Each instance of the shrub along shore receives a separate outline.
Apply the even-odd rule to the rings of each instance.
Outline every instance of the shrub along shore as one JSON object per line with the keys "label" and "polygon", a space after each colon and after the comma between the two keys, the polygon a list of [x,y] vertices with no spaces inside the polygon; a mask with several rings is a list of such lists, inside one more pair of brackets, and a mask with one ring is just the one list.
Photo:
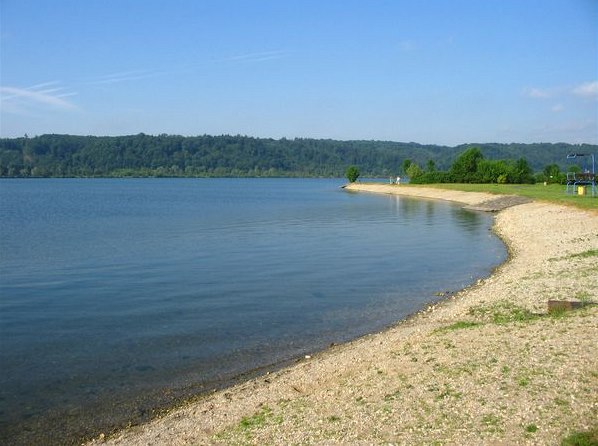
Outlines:
{"label": "shrub along shore", "polygon": [[[581,438],[598,437],[597,415],[598,397],[598,307],[592,304],[598,302],[598,213],[552,203],[528,201],[497,212],[494,230],[510,248],[510,259],[487,278],[383,332],[364,337],[305,358],[289,368],[257,378],[201,398],[147,424],[99,437],[90,444],[138,445],[259,444],[457,444],[462,445],[517,444],[560,445]],[[451,200],[474,207],[497,197],[488,193],[451,191],[428,188],[383,185],[351,184],[347,190]],[[548,311],[548,300],[582,302],[572,311]]]}

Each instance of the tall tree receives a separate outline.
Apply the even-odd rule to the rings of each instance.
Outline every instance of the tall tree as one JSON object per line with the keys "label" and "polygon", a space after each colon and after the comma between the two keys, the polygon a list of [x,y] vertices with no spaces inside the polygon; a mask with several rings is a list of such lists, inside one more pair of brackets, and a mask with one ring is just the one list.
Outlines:
{"label": "tall tree", "polygon": [[556,164],[550,164],[545,166],[543,170],[544,181],[548,183],[561,183],[561,174],[559,166]]}
{"label": "tall tree", "polygon": [[453,175],[456,182],[462,182],[466,183],[475,182],[477,178],[478,163],[484,159],[483,155],[480,149],[476,147],[472,147],[463,152],[455,161],[452,166],[450,172]]}

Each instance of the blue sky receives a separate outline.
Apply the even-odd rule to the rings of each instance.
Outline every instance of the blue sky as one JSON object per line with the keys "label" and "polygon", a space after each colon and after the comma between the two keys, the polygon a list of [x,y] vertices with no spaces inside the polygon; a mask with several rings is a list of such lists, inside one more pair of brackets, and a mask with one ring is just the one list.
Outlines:
{"label": "blue sky", "polygon": [[316,138],[386,140],[451,145],[472,142],[543,142],[598,143],[598,0],[276,0],[137,0],[0,0],[0,53],[1,137],[62,133],[89,135],[158,134],[234,134],[278,138],[311,137]]}

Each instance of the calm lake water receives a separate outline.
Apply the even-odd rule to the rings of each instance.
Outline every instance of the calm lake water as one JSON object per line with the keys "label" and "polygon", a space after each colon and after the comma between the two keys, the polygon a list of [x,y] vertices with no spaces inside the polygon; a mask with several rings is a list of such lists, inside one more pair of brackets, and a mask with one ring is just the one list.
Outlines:
{"label": "calm lake water", "polygon": [[275,365],[385,327],[437,299],[434,293],[461,289],[505,260],[506,249],[490,231],[491,215],[467,211],[454,204],[343,191],[339,180],[253,179],[43,179],[0,181],[0,444],[75,444],[78,438],[149,417],[153,410],[206,390],[264,366]]}

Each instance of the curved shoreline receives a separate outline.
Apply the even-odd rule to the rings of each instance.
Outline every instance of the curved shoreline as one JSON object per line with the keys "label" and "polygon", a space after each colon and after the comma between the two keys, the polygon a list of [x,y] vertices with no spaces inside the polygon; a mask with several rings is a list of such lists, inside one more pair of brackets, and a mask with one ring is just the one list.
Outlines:
{"label": "curved shoreline", "polygon": [[[591,306],[560,318],[544,317],[548,298],[594,298],[598,295],[598,274],[595,255],[580,255],[598,249],[598,217],[589,212],[546,203],[528,203],[509,208],[497,214],[494,228],[509,248],[511,258],[487,278],[387,330],[327,350],[286,369],[250,380],[200,399],[147,424],[123,431],[108,439],[101,437],[90,444],[219,444],[364,443],[428,444],[436,441],[447,444],[558,444],[567,432],[591,428],[598,405],[597,363],[595,347],[598,337],[598,310]],[[400,186],[355,184],[347,189],[361,192],[394,193],[415,197],[451,200],[474,206],[492,199],[497,195]],[[496,322],[497,315],[507,319]]]}
{"label": "curved shoreline", "polygon": [[407,185],[394,185],[378,183],[353,183],[345,185],[345,190],[351,191],[388,194],[428,199],[434,199],[457,202],[465,205],[474,206],[493,199],[497,198],[497,195],[483,192],[467,192],[437,189]]}

